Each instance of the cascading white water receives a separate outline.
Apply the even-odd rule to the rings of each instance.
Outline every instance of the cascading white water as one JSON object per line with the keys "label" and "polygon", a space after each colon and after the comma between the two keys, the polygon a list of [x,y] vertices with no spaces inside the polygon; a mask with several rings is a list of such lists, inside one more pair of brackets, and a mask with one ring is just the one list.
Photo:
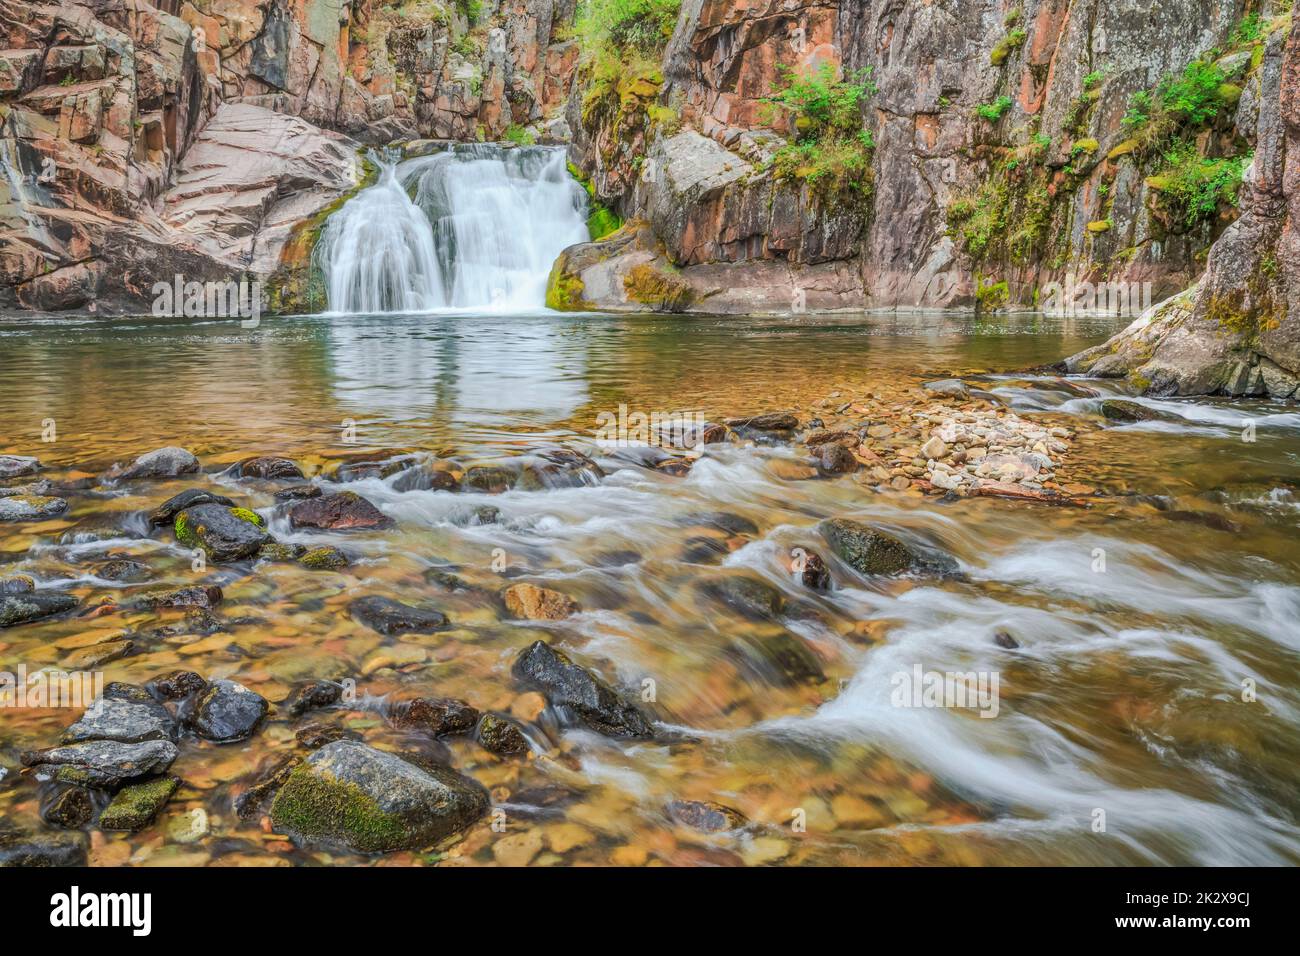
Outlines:
{"label": "cascading white water", "polygon": [[317,253],[330,311],[358,313],[428,311],[450,308],[508,311],[543,307],[549,269],[564,247],[587,240],[585,192],[567,173],[563,149],[472,144],[391,165],[376,157],[382,169],[379,182],[359,193],[328,220]]}

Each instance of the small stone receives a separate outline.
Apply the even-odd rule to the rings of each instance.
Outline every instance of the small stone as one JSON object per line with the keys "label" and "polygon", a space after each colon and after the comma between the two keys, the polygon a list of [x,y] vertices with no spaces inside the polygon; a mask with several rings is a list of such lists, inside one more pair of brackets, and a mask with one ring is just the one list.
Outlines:
{"label": "small stone", "polygon": [[107,831],[137,831],[149,825],[178,788],[180,782],[178,778],[168,775],[144,783],[128,786],[119,791],[100,817],[99,828]]}
{"label": "small stone", "polygon": [[59,792],[41,812],[42,819],[49,824],[67,829],[79,829],[89,823],[94,813],[94,806],[89,793],[84,787],[69,786]]}
{"label": "small stone", "polygon": [[420,730],[436,737],[467,733],[474,728],[479,719],[479,712],[465,701],[452,698],[416,698],[394,704],[389,715],[390,721],[399,728]]}
{"label": "small stone", "polygon": [[788,412],[780,412],[763,414],[747,418],[732,418],[724,420],[726,425],[733,428],[773,432],[788,432],[798,429],[799,423],[797,416]]}
{"label": "small stone", "polygon": [[744,828],[748,823],[748,819],[738,811],[721,804],[705,801],[676,800],[669,803],[667,809],[669,815],[676,823],[702,832],[713,833]]}
{"label": "small stone", "polygon": [[150,682],[146,686],[149,691],[162,699],[174,701],[184,699],[195,693],[202,692],[207,686],[207,682],[197,673],[190,671],[176,671]]}
{"label": "small stone", "polygon": [[937,435],[933,435],[921,446],[920,453],[920,457],[927,459],[940,459],[945,457],[948,453],[948,448],[944,441]]}
{"label": "small stone", "polygon": [[305,479],[301,469],[292,460],[276,457],[254,457],[240,462],[232,470],[234,477],[251,478],[268,480],[291,479]]}
{"label": "small stone", "polygon": [[846,474],[855,471],[859,463],[850,450],[843,445],[834,442],[830,442],[819,446],[816,461],[818,468],[825,474]]}
{"label": "small stone", "polygon": [[137,561],[126,559],[115,559],[100,564],[93,567],[91,572],[94,576],[103,580],[131,583],[140,581],[149,577],[150,569],[148,565]]}
{"label": "small stone", "polygon": [[958,379],[945,379],[926,383],[921,387],[931,394],[963,400],[969,397],[969,390],[965,383]]}
{"label": "small stone", "polygon": [[524,583],[512,585],[505,591],[504,598],[507,609],[514,617],[532,620],[560,620],[580,611],[579,605],[565,594],[557,591]]}
{"label": "small stone", "polygon": [[492,753],[505,756],[525,754],[530,748],[522,729],[511,721],[493,714],[485,714],[479,722],[478,731],[478,742],[485,749]]}
{"label": "small stone", "polygon": [[468,491],[476,491],[489,494],[500,494],[513,487],[519,476],[507,467],[478,465],[467,468],[461,480],[462,487]]}
{"label": "small stone", "polygon": [[815,590],[828,590],[832,582],[829,570],[821,556],[815,552],[804,549],[802,560],[802,565],[799,571],[800,582],[805,586]]}
{"label": "small stone", "polygon": [[176,758],[178,751],[171,741],[153,740],[135,743],[95,740],[41,750],[21,753],[22,764],[50,773],[63,782],[96,788],[112,789],[128,781],[164,772]]}
{"label": "small stone", "polygon": [[346,567],[350,563],[346,555],[336,547],[330,546],[323,546],[308,551],[297,560],[304,567],[314,570],[336,570]]}
{"label": "small stone", "polygon": [[68,727],[62,737],[62,743],[67,744],[90,740],[111,740],[126,743],[136,743],[148,740],[168,740],[174,735],[174,720],[166,708],[151,698],[144,700],[126,700],[100,697],[86,710],[80,720]]}
{"label": "small stone", "polygon": [[134,644],[130,639],[103,642],[73,651],[62,660],[61,666],[70,670],[91,670],[126,656],[133,650]]}
{"label": "small stone", "polygon": [[28,833],[6,823],[0,827],[0,867],[73,867],[86,865],[86,839],[83,833]]}
{"label": "small stone", "polygon": [[317,749],[327,744],[340,740],[361,740],[361,735],[345,728],[324,726],[316,724],[311,724],[295,732],[295,739],[299,745],[309,749]]}
{"label": "small stone", "polygon": [[1010,633],[1004,630],[999,630],[994,637],[994,643],[998,646],[1005,649],[1016,649],[1021,646]]}
{"label": "small stone", "polygon": [[316,680],[295,689],[283,705],[284,710],[291,718],[297,718],[311,710],[329,707],[338,702],[342,696],[342,687],[334,682],[322,680]]}
{"label": "small stone", "polygon": [[528,865],[542,849],[542,836],[540,831],[535,828],[521,833],[508,834],[499,838],[493,843],[492,850],[495,861],[504,866],[519,867]]}

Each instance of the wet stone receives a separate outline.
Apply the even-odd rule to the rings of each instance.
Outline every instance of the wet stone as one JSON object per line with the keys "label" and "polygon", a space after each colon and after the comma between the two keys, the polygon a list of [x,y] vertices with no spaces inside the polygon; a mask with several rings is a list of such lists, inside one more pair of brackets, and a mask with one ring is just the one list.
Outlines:
{"label": "wet stone", "polygon": [[512,668],[513,675],[524,684],[541,691],[553,707],[569,711],[588,727],[605,735],[615,737],[650,738],[653,732],[650,722],[641,711],[591,671],[574,663],[563,653],[542,641],[537,641],[520,654]]}
{"label": "wet stone", "polygon": [[45,591],[35,591],[27,593],[0,593],[0,628],[12,627],[40,620],[69,611],[77,606],[76,598],[59,592]]}
{"label": "wet stone", "polygon": [[177,588],[159,590],[141,595],[132,602],[136,606],[149,609],[166,608],[212,608],[223,599],[222,589],[216,585],[196,585]]}
{"label": "wet stone", "polygon": [[151,573],[150,567],[142,562],[129,559],[114,559],[94,566],[90,571],[94,576],[104,580],[127,583],[139,582],[148,578]]}
{"label": "wet stone", "polygon": [[235,561],[254,556],[271,539],[265,530],[265,519],[248,509],[227,507],[219,504],[204,504],[186,508],[176,516],[174,528],[177,541],[188,547],[201,547],[210,559],[221,562]]}
{"label": "wet stone", "polygon": [[898,574],[910,570],[918,564],[918,558],[907,545],[892,535],[858,522],[847,519],[836,518],[823,521],[819,527],[831,548],[843,561],[859,573],[869,576]]}
{"label": "wet stone", "polygon": [[94,804],[89,791],[82,787],[70,786],[62,789],[45,805],[41,812],[42,819],[48,824],[66,829],[80,829],[90,822],[95,812]]}
{"label": "wet stone", "polygon": [[146,687],[151,693],[164,700],[182,700],[207,688],[207,682],[197,673],[190,671],[177,671],[150,682]]}
{"label": "wet stone", "polygon": [[737,638],[731,646],[731,652],[742,668],[758,679],[773,686],[784,687],[817,683],[826,679],[818,658],[798,636],[783,631],[774,633],[748,633]]}
{"label": "wet stone", "polygon": [[346,491],[298,501],[292,506],[289,513],[290,525],[295,528],[314,528],[332,530],[370,530],[386,528],[392,523],[375,505],[355,493]]}
{"label": "wet stone", "polygon": [[289,717],[296,718],[312,710],[330,707],[342,698],[342,687],[334,682],[322,680],[316,680],[294,689],[282,706]]}
{"label": "wet stone", "polygon": [[317,485],[304,483],[281,488],[274,493],[275,498],[282,501],[293,501],[319,497],[323,494],[321,487]]}
{"label": "wet stone", "polygon": [[57,497],[24,494],[0,497],[0,521],[35,521],[56,517],[68,509],[67,501]]}
{"label": "wet stone", "polygon": [[830,588],[832,581],[829,570],[824,560],[816,552],[805,550],[802,559],[802,565],[798,571],[799,579],[804,586],[814,590],[826,591]]}
{"label": "wet stone", "polygon": [[338,570],[348,566],[350,562],[346,555],[338,548],[331,546],[324,546],[309,550],[298,559],[299,564],[306,568],[313,570]]}
{"label": "wet stone", "polygon": [[461,483],[463,490],[494,494],[502,493],[514,487],[518,477],[512,469],[500,466],[472,466],[465,471]]}
{"label": "wet stone", "polygon": [[527,753],[529,749],[528,741],[521,728],[511,720],[492,714],[485,714],[478,725],[478,742],[485,749],[492,753],[505,756],[513,756]]}
{"label": "wet stone", "polygon": [[169,767],[179,752],[171,741],[152,740],[138,743],[122,743],[114,741],[89,741],[22,753],[21,758],[24,765],[53,775],[62,782],[97,788],[113,789],[128,781],[161,773]]}
{"label": "wet stone", "polygon": [[41,467],[38,459],[33,457],[9,455],[0,455],[0,480],[6,480],[35,474]]}
{"label": "wet stone", "polygon": [[155,479],[177,477],[183,475],[197,473],[201,467],[196,457],[186,449],[174,446],[169,446],[152,451],[142,455],[129,465],[124,467],[116,466],[108,472],[107,477],[114,480]]}
{"label": "wet stone", "polygon": [[780,592],[765,581],[745,575],[730,575],[724,577],[702,582],[698,586],[701,592],[714,601],[724,605],[742,616],[755,620],[760,620],[778,616],[783,606],[783,599]]}
{"label": "wet stone", "polygon": [[1110,399],[1102,402],[1100,411],[1103,417],[1110,421],[1121,423],[1133,423],[1160,419],[1162,416],[1155,410],[1139,403],[1125,400]]}
{"label": "wet stone", "polygon": [[234,501],[222,495],[202,489],[191,488],[183,491],[164,502],[149,515],[148,522],[153,527],[173,526],[176,515],[187,508],[207,504],[213,504],[234,507]]}
{"label": "wet stone", "polygon": [[84,866],[86,862],[87,842],[84,834],[67,832],[59,833],[32,833],[21,830],[12,824],[0,821],[0,867],[63,867]]}
{"label": "wet stone", "polygon": [[999,630],[994,637],[994,643],[999,647],[1006,649],[1016,649],[1020,647],[1019,642],[1008,632],[1004,630]]}
{"label": "wet stone", "polygon": [[252,736],[268,712],[269,706],[264,698],[235,681],[218,680],[210,683],[195,699],[187,721],[189,725],[200,737],[218,743],[228,743],[240,741]]}
{"label": "wet stone", "polygon": [[524,583],[512,585],[504,592],[505,607],[513,617],[531,620],[560,620],[579,612],[581,606],[561,592]]}
{"label": "wet stone", "polygon": [[293,479],[303,479],[304,475],[296,463],[288,459],[278,457],[262,456],[243,460],[231,469],[232,477],[270,480]]}
{"label": "wet stone", "polygon": [[148,740],[170,740],[174,733],[174,719],[164,706],[153,700],[125,700],[103,697],[93,702],[80,719],[65,730],[61,741],[66,744],[90,740],[109,740],[127,743],[136,743]]}
{"label": "wet stone", "polygon": [[452,698],[416,698],[395,703],[390,710],[389,719],[394,726],[404,729],[418,730],[435,737],[468,733],[473,730],[479,719],[479,712],[465,701]]}
{"label": "wet stone", "polygon": [[340,740],[361,740],[361,735],[345,728],[312,724],[298,730],[295,734],[295,740],[299,745],[308,749],[317,749],[327,744]]}

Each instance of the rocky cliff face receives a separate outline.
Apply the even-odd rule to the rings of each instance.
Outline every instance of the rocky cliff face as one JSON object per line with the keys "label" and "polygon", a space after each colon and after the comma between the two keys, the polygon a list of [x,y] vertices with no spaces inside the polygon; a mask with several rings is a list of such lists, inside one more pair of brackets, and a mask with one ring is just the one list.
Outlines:
{"label": "rocky cliff face", "polygon": [[[595,200],[632,223],[624,233],[564,256],[553,275],[551,303],[560,307],[781,312],[843,307],[1033,307],[1050,283],[1137,284],[1156,301],[1203,282],[1157,363],[1134,376],[1157,390],[1221,388],[1269,362],[1291,369],[1283,330],[1290,260],[1285,228],[1286,54],[1291,14],[1278,0],[1180,0],[1158,5],[1088,0],[688,0],[648,0],[634,18],[591,35],[592,0],[159,0],[79,0],[47,5],[0,0],[0,101],[3,111],[0,266],[11,303],[56,309],[136,302],[143,277],[130,264],[156,262],[199,278],[270,274],[307,254],[318,218],[362,181],[357,146],[421,138],[537,140],[564,144]],[[861,134],[810,135],[808,108],[773,108],[795,77],[830,77],[863,93],[850,101]],[[1180,373],[1173,344],[1191,337],[1189,322],[1216,333],[1186,348],[1222,357],[1214,372]],[[1142,335],[1143,363],[1116,345],[1101,369],[1139,371],[1160,351],[1153,341],[1172,313]],[[266,135],[279,144],[265,160],[250,155]]]}

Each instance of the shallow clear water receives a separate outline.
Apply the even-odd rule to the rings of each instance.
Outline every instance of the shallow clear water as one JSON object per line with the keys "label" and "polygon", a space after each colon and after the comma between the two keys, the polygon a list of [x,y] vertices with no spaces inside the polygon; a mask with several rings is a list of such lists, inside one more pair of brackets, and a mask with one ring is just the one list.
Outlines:
{"label": "shallow clear water", "polygon": [[[134,654],[104,667],[107,679],[140,682],[180,667],[237,679],[276,702],[304,677],[354,678],[371,708],[324,715],[380,746],[435,751],[435,744],[389,729],[376,711],[385,695],[439,694],[506,712],[520,700],[508,670],[515,653],[541,635],[632,691],[654,681],[656,717],[680,739],[630,745],[542,722],[531,729],[536,755],[506,762],[461,739],[436,754],[488,786],[510,822],[505,835],[482,823],[437,856],[393,854],[395,861],[513,862],[502,836],[538,837],[532,863],[1272,863],[1300,861],[1299,546],[1300,414],[1263,402],[1151,401],[1170,416],[1157,424],[1106,426],[1098,402],[1027,370],[1105,339],[1116,320],[1032,316],[864,315],[780,319],[449,314],[274,319],[249,333],[231,322],[0,319],[1,452],[38,455],[52,472],[95,471],[165,443],[188,446],[210,472],[254,454],[288,455],[312,470],[359,450],[405,449],[477,464],[564,443],[594,455],[607,476],[584,486],[493,495],[395,490],[391,477],[348,484],[398,521],[393,531],[362,535],[290,533],[267,491],[211,475],[72,498],[68,515],[36,525],[0,525],[0,573],[24,572],[95,602],[122,591],[87,574],[108,552],[142,557],[161,583],[194,583],[187,556],[165,534],[139,540],[139,513],[189,485],[211,485],[262,511],[285,540],[339,544],[358,560],[340,573],[267,563],[209,570],[227,593],[221,614],[254,621],[212,636],[155,633],[179,613],[127,611],[0,631],[0,669],[55,664],[91,636],[130,632]],[[684,478],[639,467],[590,441],[601,412],[692,410],[719,417],[792,408],[805,420],[869,392],[906,399],[921,382],[953,373],[993,391],[1017,409],[1078,431],[1067,463],[1071,480],[1099,490],[1089,509],[875,491],[859,476],[791,481],[792,446],[714,445]],[[187,741],[173,769],[186,783],[155,826],[133,836],[95,836],[93,862],[362,862],[362,858],[295,846],[233,816],[229,802],[261,765],[293,748],[297,723],[276,715],[250,743],[225,747]],[[961,563],[963,580],[864,581],[837,567],[831,593],[808,592],[788,570],[794,547],[826,549],[814,526],[832,514],[866,519],[939,544]],[[18,751],[55,742],[67,712],[0,710],[0,815],[35,821],[37,788],[14,771]],[[999,713],[892,706],[893,677],[915,668],[998,674]],[[364,592],[442,608],[455,626],[442,634],[386,639],[350,619],[343,607]],[[516,578],[560,589],[581,602],[583,613],[555,624],[508,621],[493,595]],[[700,584],[746,574],[779,589],[785,606],[777,619],[755,623],[710,600]],[[742,834],[704,836],[673,826],[663,809],[669,799],[713,799],[742,811],[754,824]],[[755,662],[754,647],[790,634],[814,655],[826,679],[785,682]],[[173,840],[168,825],[202,807],[213,832],[195,844]],[[443,593],[423,573],[447,564],[477,590]],[[502,511],[499,524],[466,525],[467,512],[489,502]],[[59,441],[41,443],[42,422],[54,419]],[[1000,629],[1016,636],[1015,651],[992,642]],[[1123,390],[1118,383],[1084,382],[1105,394]],[[1245,679],[1258,686],[1256,701],[1242,702]]]}

